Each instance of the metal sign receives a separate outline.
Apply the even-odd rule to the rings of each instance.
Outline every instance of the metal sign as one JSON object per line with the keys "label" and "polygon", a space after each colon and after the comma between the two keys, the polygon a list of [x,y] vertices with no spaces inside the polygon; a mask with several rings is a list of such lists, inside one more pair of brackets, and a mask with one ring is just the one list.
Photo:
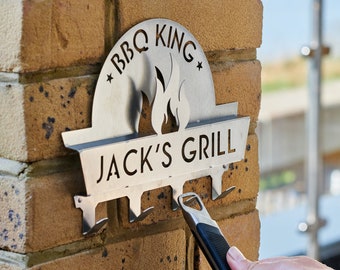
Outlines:
{"label": "metal sign", "polygon": [[[96,87],[92,113],[92,127],[73,131],[63,132],[62,136],[65,146],[79,152],[85,181],[87,196],[74,196],[76,207],[83,210],[83,234],[88,234],[96,231],[105,223],[106,219],[95,221],[95,209],[98,203],[127,196],[130,201],[130,221],[140,220],[146,216],[151,209],[141,212],[141,197],[143,192],[165,186],[171,186],[173,190],[173,209],[177,207],[177,198],[182,192],[184,181],[210,175],[212,179],[212,198],[215,199],[222,194],[222,175],[228,168],[228,164],[241,160],[244,156],[250,118],[237,116],[237,103],[216,105],[212,76],[207,59],[197,40],[182,26],[175,22],[165,19],[151,19],[138,24],[132,28],[118,41],[109,54],[101,70]],[[152,109],[151,119],[154,135],[140,137],[138,130],[142,107],[142,92],[146,96]],[[170,113],[176,120],[178,131],[162,134],[162,127],[168,118]]]}

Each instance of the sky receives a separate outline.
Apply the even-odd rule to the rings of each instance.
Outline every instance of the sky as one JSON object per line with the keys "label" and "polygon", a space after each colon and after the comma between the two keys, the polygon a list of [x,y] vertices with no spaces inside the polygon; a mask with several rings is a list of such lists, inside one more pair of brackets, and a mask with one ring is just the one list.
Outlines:
{"label": "sky", "polygon": [[[299,55],[301,47],[310,44],[311,39],[313,16],[312,18],[313,10],[312,0],[263,0],[264,11],[263,18],[263,40],[261,48],[258,51],[258,58],[263,62],[269,62],[285,60]],[[340,56],[340,0],[323,0],[323,34],[324,44],[331,47],[331,54],[334,56]]]}

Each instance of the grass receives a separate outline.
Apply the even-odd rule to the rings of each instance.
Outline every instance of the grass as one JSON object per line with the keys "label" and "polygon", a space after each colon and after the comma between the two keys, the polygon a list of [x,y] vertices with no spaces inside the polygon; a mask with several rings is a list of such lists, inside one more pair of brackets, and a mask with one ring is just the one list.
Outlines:
{"label": "grass", "polygon": [[272,189],[277,189],[291,184],[295,182],[296,180],[296,175],[293,171],[289,170],[285,170],[268,176],[260,179],[260,191],[262,191]]}
{"label": "grass", "polygon": [[[306,86],[308,79],[308,59],[300,57],[295,58],[287,60],[288,61],[266,64],[262,64],[262,89],[263,93],[296,88]],[[325,57],[323,60],[322,71],[323,69],[323,80],[327,81],[340,79],[340,58]]]}

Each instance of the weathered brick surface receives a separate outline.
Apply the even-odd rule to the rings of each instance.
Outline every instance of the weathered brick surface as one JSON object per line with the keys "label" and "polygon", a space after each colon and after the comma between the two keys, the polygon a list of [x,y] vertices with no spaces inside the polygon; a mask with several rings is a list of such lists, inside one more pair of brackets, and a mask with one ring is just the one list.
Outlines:
{"label": "weathered brick surface", "polygon": [[[60,173],[56,173],[52,175],[45,175],[30,177],[27,181],[27,200],[26,204],[27,212],[27,234],[26,251],[32,251],[41,250],[68,243],[82,239],[82,211],[74,206],[73,196],[77,194],[84,194],[84,189],[82,176],[80,170]],[[97,209],[97,218],[99,219],[107,216],[106,204],[101,204]]]}
{"label": "weathered brick surface", "polygon": [[31,178],[27,180],[27,194],[28,198],[27,205],[27,209],[28,213],[27,218],[27,251],[34,251],[40,250],[78,240],[81,238],[80,229],[81,231],[82,212],[74,207],[73,199],[73,195],[81,192],[81,176],[79,173],[73,174],[60,173],[62,174],[51,175]]}
{"label": "weathered brick surface", "polygon": [[90,126],[92,103],[95,85],[97,76],[85,76],[83,77],[70,78],[53,80],[43,83],[26,84],[24,94],[26,127],[28,159],[30,161],[55,157],[66,153],[66,149],[62,141],[61,132],[82,128]]}
{"label": "weathered brick surface", "polygon": [[259,61],[243,61],[241,62],[227,62],[213,65],[212,70],[214,70],[213,75],[214,84],[216,95],[216,103],[220,104],[238,101],[238,114],[251,117],[250,132],[254,134],[260,108],[261,96],[261,66]]}
{"label": "weathered brick surface", "polygon": [[146,19],[162,17],[170,19],[179,23],[188,29],[197,39],[205,51],[236,48],[255,48],[259,47],[261,43],[262,15],[262,3],[258,0],[243,0],[239,1],[225,0],[227,1],[212,0],[196,1],[192,0],[183,2],[179,0],[165,1],[158,0],[156,1],[150,0],[137,2],[120,0],[118,5],[119,7],[119,22],[123,33],[132,26]]}
{"label": "weathered brick surface", "polygon": [[0,71],[18,71],[20,68],[20,57],[22,26],[21,22],[22,14],[22,0],[4,0],[0,2],[0,60]]}
{"label": "weathered brick surface", "polygon": [[178,230],[141,237],[113,244],[108,244],[98,249],[87,251],[74,255],[36,266],[31,268],[32,270],[77,269],[137,269],[162,269],[181,270],[185,269],[186,253],[186,242],[184,230],[178,229]]}
{"label": "weathered brick surface", "polygon": [[[260,46],[261,42],[262,14],[262,4],[260,0],[245,1],[235,1],[229,0],[222,3],[216,0],[212,1],[188,1],[184,3],[178,0],[168,1],[145,1],[136,3],[135,1],[118,1],[115,5],[108,1],[97,0],[93,1],[60,0],[36,1],[12,1],[6,0],[1,3],[2,16],[0,16],[3,21],[1,35],[3,42],[0,46],[0,53],[2,57],[1,70],[32,71],[57,67],[65,67],[71,65],[101,63],[105,55],[105,40],[111,40],[125,32],[130,27],[145,19],[159,17],[169,18],[183,24],[195,36],[206,51],[239,48],[256,48]],[[116,34],[114,30],[115,19],[112,15],[115,11],[119,17],[120,32]],[[111,16],[107,15],[109,10],[114,10],[110,12]],[[204,20],[198,19],[203,16]]]}
{"label": "weathered brick surface", "polygon": [[62,141],[61,132],[68,130],[78,129],[90,126],[92,103],[97,76],[87,76],[50,80],[46,82],[28,84],[10,83],[1,83],[0,86],[0,155],[6,158],[23,161],[33,161],[51,158],[68,153]]}
{"label": "weathered brick surface", "polygon": [[24,109],[23,102],[23,86],[19,84],[7,83],[0,83],[0,152],[0,156],[16,160],[25,160],[27,157],[27,151],[26,138]]}
{"label": "weathered brick surface", "polygon": [[11,250],[17,252],[22,252],[25,250],[26,234],[27,221],[26,220],[25,202],[26,198],[25,185],[24,181],[20,180],[16,176],[4,175],[0,175],[0,249]]}
{"label": "weathered brick surface", "polygon": [[68,0],[49,0],[47,1],[24,1],[22,24],[23,24],[22,49],[21,55],[22,71],[30,71],[82,64],[91,64],[99,62],[103,60],[105,49],[105,1],[99,0],[88,1]]}
{"label": "weathered brick surface", "polygon": [[[63,165],[59,160],[35,163],[26,169],[26,173],[19,178],[12,176],[0,176],[0,199],[1,205],[0,214],[0,248],[22,253],[42,250],[68,243],[82,239],[82,211],[74,207],[73,196],[77,194],[84,194],[85,190],[81,171],[73,169],[65,172],[58,172]],[[97,208],[97,219],[107,217],[106,204],[100,204]]]}
{"label": "weathered brick surface", "polygon": [[[260,240],[260,225],[259,216],[257,210],[249,213],[218,221],[219,226],[223,234],[227,240],[230,246],[237,246],[244,254],[248,259],[253,260],[258,260],[258,252]],[[208,263],[201,250],[198,250],[198,256],[195,257],[197,269],[211,269]]]}

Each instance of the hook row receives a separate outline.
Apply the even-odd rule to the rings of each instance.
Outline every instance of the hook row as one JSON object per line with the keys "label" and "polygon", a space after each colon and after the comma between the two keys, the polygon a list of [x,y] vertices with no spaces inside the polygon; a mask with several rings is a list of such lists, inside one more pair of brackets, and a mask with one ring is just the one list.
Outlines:
{"label": "hook row", "polygon": [[[95,213],[95,209],[97,205],[100,201],[94,196],[80,196],[76,195],[78,196],[74,196],[75,203],[77,208],[81,208],[83,212],[83,236],[90,236],[95,234],[99,232],[108,222],[108,218],[103,218],[96,222]],[[137,215],[130,207],[129,210],[129,220],[131,223],[141,221],[143,220],[153,212],[154,208],[153,206],[144,210]],[[223,192],[213,200],[219,200],[227,196],[231,192],[235,189],[235,186],[232,186],[223,191]],[[175,212],[179,207],[177,201],[178,200],[173,199],[172,202],[172,208]]]}

